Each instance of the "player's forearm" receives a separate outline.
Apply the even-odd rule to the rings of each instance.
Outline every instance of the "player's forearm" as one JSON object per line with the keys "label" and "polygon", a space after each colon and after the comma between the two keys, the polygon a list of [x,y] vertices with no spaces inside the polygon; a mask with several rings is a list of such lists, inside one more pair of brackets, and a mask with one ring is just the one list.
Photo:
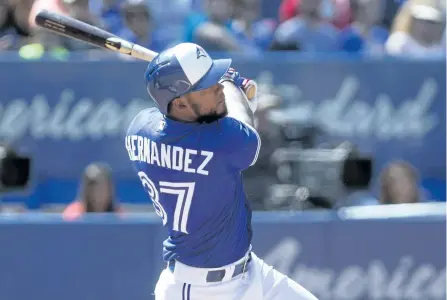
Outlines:
{"label": "player's forearm", "polygon": [[235,86],[233,82],[229,81],[225,81],[222,83],[224,86],[224,91],[226,99],[226,104],[228,111],[228,116],[236,119],[249,125],[254,126],[254,118],[253,113],[249,106],[246,96],[239,88]]}

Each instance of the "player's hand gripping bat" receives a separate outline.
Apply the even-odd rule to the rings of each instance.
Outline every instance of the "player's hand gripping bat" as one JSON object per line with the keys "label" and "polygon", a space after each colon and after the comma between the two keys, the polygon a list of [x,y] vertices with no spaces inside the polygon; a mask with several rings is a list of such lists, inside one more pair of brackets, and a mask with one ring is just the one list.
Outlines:
{"label": "player's hand gripping bat", "polygon": [[[79,40],[93,45],[102,48],[110,50],[134,57],[146,61],[150,62],[159,54],[151,50],[123,39],[111,33],[76,19],[45,10],[42,10],[36,16],[35,21],[37,25],[58,34]],[[256,95],[256,86],[253,86],[244,91],[249,100],[253,99]]]}

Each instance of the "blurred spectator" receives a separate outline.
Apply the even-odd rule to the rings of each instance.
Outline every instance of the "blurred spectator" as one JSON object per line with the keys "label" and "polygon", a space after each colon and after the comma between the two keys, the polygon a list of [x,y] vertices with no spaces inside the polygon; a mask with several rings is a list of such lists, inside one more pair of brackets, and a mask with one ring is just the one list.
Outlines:
{"label": "blurred spectator", "polygon": [[34,3],[34,0],[10,0],[10,5],[12,9],[13,18],[15,22],[15,26],[17,29],[18,33],[26,37],[30,35],[31,31],[28,21],[31,9]]}
{"label": "blurred spectator", "polygon": [[350,5],[350,1],[348,0],[329,0],[327,1],[332,1],[334,4],[333,12],[332,17],[332,22],[336,27],[340,29],[344,28],[350,24],[351,23],[352,15],[352,11]]}
{"label": "blurred spectator", "polygon": [[385,5],[383,1],[373,0],[351,0],[351,7],[353,18],[353,23],[341,31],[339,38],[340,47],[343,51],[351,53],[357,53],[380,54],[384,53],[384,46],[388,36],[388,30],[379,24],[383,20]]}
{"label": "blurred spectator", "polygon": [[[63,0],[64,4],[65,10],[69,16],[91,25],[99,27],[103,27],[99,19],[90,12],[89,7],[89,0]],[[97,49],[96,47],[87,43],[75,40],[70,38],[66,38],[61,36],[62,45],[70,51],[89,50],[93,49]]]}
{"label": "blurred spectator", "polygon": [[63,4],[63,0],[34,0],[34,2],[31,8],[28,21],[29,25],[31,28],[35,28],[37,26],[35,22],[35,17],[39,11],[43,10],[47,10],[55,12],[61,14],[65,14],[67,13],[65,8]]}
{"label": "blurred spectator", "polygon": [[276,28],[276,21],[271,19],[262,19],[260,15],[260,0],[234,0],[234,19],[231,27],[239,41],[246,44],[249,46],[263,50],[267,50],[272,41],[274,32]]}
{"label": "blurred spectator", "polygon": [[273,50],[287,48],[294,44],[299,51],[308,52],[332,52],[338,50],[336,40],[338,33],[338,29],[331,24],[325,21],[323,17],[320,9],[323,0],[300,0],[299,5],[300,14],[289,20],[281,24],[276,31],[274,44],[272,47]]}
{"label": "blurred spectator", "polygon": [[11,37],[8,36],[8,31],[10,27],[8,23],[9,11],[9,6],[6,0],[0,0],[0,51],[9,49],[11,47],[12,43]]}
{"label": "blurred spectator", "polygon": [[194,13],[187,18],[185,28],[185,42],[191,42],[199,44],[208,51],[238,51],[242,50],[242,46],[238,42],[234,34],[232,27],[232,17],[234,14],[234,6],[233,0],[203,0],[203,7],[204,13]]}
{"label": "blurred spectator", "polygon": [[[341,29],[349,25],[351,21],[351,13],[349,0],[324,0],[323,4],[320,9],[323,16],[326,20],[332,22],[337,28]],[[301,0],[283,0],[279,9],[279,18],[281,23],[286,21],[300,14],[299,4]]]}
{"label": "blurred spectator", "polygon": [[30,36],[30,28],[28,22],[29,13],[34,0],[0,0],[0,50],[14,50],[19,47],[24,39]]}
{"label": "blurred spectator", "polygon": [[[96,50],[96,47],[87,43],[63,36],[57,35],[39,27],[34,27],[33,32],[33,36],[28,40],[26,44],[19,49],[19,54],[22,58],[30,60],[39,59],[46,54],[54,58],[61,59],[66,59],[71,51]],[[89,11],[88,0],[64,0],[60,2],[53,2],[56,6],[60,13],[64,14],[89,24],[96,26],[101,27],[101,24],[97,18]],[[44,4],[45,9],[50,8],[45,5]]]}
{"label": "blurred spectator", "polygon": [[398,161],[390,164],[381,172],[381,189],[380,204],[391,204],[414,203],[421,202],[421,197],[418,186],[418,176],[416,170],[408,163],[402,161]]}
{"label": "blurred spectator", "polygon": [[117,32],[117,35],[125,39],[138,44],[155,51],[158,52],[162,51],[166,46],[163,41],[163,37],[158,37],[154,30],[154,22],[152,14],[145,0],[127,0],[120,6],[120,12],[124,25],[122,29]]}
{"label": "blurred spectator", "polygon": [[94,163],[88,166],[85,170],[82,181],[79,198],[67,206],[63,213],[64,219],[69,220],[75,219],[80,217],[86,213],[121,213],[122,210],[114,196],[114,187],[111,176],[111,170],[106,166]]}
{"label": "blurred spectator", "polygon": [[383,27],[387,28],[388,31],[390,31],[395,18],[400,8],[407,0],[395,0],[391,1],[387,0],[382,0],[384,7],[384,15],[381,24]]}
{"label": "blurred spectator", "polygon": [[101,20],[105,29],[112,33],[117,34],[124,26],[123,19],[121,13],[121,6],[124,0],[103,0],[99,2],[95,1],[90,1],[90,11]]}
{"label": "blurred spectator", "polygon": [[443,12],[440,7],[435,1],[425,0],[411,0],[404,4],[396,17],[392,34],[386,43],[386,50],[388,54],[396,56],[409,57],[424,57],[428,58],[445,57],[445,45],[446,21],[444,10]]}
{"label": "blurred spectator", "polygon": [[159,36],[164,38],[164,43],[168,47],[172,47],[184,41],[185,37],[185,25],[190,16],[195,16],[196,14],[190,15],[194,11],[201,11],[202,3],[200,3],[200,6],[194,10],[192,8],[192,0],[147,0],[149,6],[152,12],[156,26],[156,31]]}

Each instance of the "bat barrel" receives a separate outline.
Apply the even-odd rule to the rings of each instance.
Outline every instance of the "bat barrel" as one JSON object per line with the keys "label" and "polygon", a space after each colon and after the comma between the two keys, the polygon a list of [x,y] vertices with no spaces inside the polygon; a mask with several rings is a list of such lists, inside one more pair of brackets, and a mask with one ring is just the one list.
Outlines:
{"label": "bat barrel", "polygon": [[67,16],[62,15],[45,10],[42,10],[36,16],[35,21],[38,26],[45,28],[55,33],[80,40],[105,49],[105,41],[110,38],[116,36],[111,33],[86,23]]}
{"label": "bat barrel", "polygon": [[146,61],[151,61],[157,54],[156,52],[122,39],[111,33],[99,28],[73,18],[55,13],[46,10],[42,10],[36,16],[35,21],[38,26],[49,30],[55,33],[79,40],[101,48],[107,49],[131,56]]}

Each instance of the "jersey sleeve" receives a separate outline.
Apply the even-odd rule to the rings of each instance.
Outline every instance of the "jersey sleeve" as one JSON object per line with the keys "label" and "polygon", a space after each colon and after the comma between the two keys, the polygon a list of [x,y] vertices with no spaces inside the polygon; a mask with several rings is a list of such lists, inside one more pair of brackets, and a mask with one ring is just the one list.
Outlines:
{"label": "jersey sleeve", "polygon": [[256,130],[251,126],[247,124],[230,117],[224,117],[220,123],[220,137],[221,135],[225,155],[232,166],[238,169],[244,170],[256,163],[261,145],[261,140]]}

